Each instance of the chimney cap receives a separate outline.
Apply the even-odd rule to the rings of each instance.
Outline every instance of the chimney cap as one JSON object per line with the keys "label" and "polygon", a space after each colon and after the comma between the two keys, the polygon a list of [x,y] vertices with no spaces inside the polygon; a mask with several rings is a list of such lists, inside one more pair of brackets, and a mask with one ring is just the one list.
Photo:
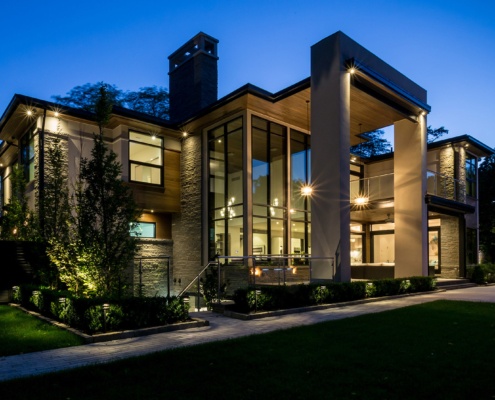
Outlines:
{"label": "chimney cap", "polygon": [[177,68],[198,53],[208,54],[218,60],[217,51],[217,45],[219,41],[211,36],[201,32],[200,32],[182,46],[168,57],[169,63],[169,73],[173,72]]}

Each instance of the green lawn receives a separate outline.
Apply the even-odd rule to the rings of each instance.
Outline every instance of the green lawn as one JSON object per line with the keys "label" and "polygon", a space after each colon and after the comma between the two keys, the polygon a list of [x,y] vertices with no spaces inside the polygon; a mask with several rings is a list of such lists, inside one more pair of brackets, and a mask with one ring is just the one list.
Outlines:
{"label": "green lawn", "polygon": [[5,356],[44,350],[79,345],[84,342],[77,336],[38,319],[20,310],[13,307],[2,305],[0,308],[0,356]]}
{"label": "green lawn", "polygon": [[495,398],[495,304],[442,301],[385,312],[232,340],[173,350],[139,358],[22,380],[0,383],[0,392],[5,399],[245,399],[486,399]]}

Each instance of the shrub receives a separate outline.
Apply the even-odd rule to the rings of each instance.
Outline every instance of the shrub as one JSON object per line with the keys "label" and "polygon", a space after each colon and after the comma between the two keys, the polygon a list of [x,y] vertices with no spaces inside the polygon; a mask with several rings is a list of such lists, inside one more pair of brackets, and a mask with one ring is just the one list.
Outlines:
{"label": "shrub", "polygon": [[169,298],[159,297],[122,298],[118,299],[108,298],[90,298],[74,297],[68,292],[55,291],[48,289],[40,289],[30,284],[14,289],[14,300],[30,309],[35,309],[44,315],[56,319],[81,330],[90,333],[102,331],[133,329],[169,324],[189,319],[188,308],[181,298],[173,297]]}
{"label": "shrub", "polygon": [[436,287],[436,279],[437,278],[428,276],[426,277],[419,276],[417,277],[412,277],[408,279],[410,282],[411,288],[410,286],[410,291],[413,292],[417,292],[430,291],[435,289]]}
{"label": "shrub", "polygon": [[403,279],[383,279],[372,282],[375,290],[374,297],[388,296],[395,295],[402,293],[402,285]]}
{"label": "shrub", "polygon": [[308,284],[289,286],[266,286],[258,289],[250,288],[240,288],[235,291],[233,297],[235,304],[231,309],[245,313],[255,311],[285,309],[319,304],[343,302],[364,299],[368,297],[373,297],[395,295],[402,293],[417,292],[433,290],[436,285],[435,277],[413,277],[411,278],[387,279],[368,282],[361,281],[341,283],[331,283],[324,285]]}
{"label": "shrub", "polygon": [[485,276],[485,272],[482,266],[480,265],[475,265],[472,269],[470,278],[471,282],[478,284],[484,284],[486,281]]}

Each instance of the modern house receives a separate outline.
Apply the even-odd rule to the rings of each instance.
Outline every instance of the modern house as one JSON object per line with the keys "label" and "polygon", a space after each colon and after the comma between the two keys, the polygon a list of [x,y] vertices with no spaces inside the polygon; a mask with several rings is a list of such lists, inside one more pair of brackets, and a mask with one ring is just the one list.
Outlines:
{"label": "modern house", "polygon": [[[340,281],[435,274],[440,277],[463,277],[467,264],[477,263],[478,247],[477,168],[479,159],[494,153],[492,149],[470,136],[450,138],[427,145],[427,115],[430,111],[425,90],[341,32],[337,32],[311,47],[311,77],[273,94],[249,84],[217,100],[218,40],[203,33],[198,34],[169,57],[170,120],[163,120],[115,106],[104,136],[123,164],[122,179],[131,185],[136,200],[144,212],[140,220],[142,255],[167,255],[172,257],[174,280],[184,284],[192,280],[206,264],[217,256],[227,256],[249,266],[254,258],[288,255],[287,261],[297,275],[297,265],[310,263],[311,267],[303,279],[332,279]],[[80,158],[89,155],[95,126],[91,113],[16,94],[0,119],[0,168],[2,205],[10,199],[9,176],[15,163],[23,164],[29,182],[27,190],[33,208],[42,189],[46,168],[44,154],[52,139],[58,137],[65,143],[70,180],[76,178]],[[350,147],[366,140],[364,133],[393,125],[395,152],[371,158],[360,158],[350,153]]]}

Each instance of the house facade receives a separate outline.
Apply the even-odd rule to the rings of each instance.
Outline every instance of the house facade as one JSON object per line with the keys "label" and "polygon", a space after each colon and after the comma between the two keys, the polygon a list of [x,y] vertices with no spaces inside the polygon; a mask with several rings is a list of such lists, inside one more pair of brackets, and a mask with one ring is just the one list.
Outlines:
{"label": "house facade", "polygon": [[[140,256],[171,256],[173,283],[182,286],[193,280],[205,265],[218,257],[248,267],[259,258],[285,256],[292,273],[302,279],[344,281],[434,274],[440,277],[463,277],[467,264],[477,263],[478,246],[477,167],[480,158],[492,154],[493,150],[470,136],[451,138],[427,145],[426,118],[430,111],[425,90],[342,33],[337,31],[311,48],[311,77],[273,94],[249,84],[217,100],[218,40],[203,33],[198,34],[169,57],[170,120],[163,120],[115,106],[104,133],[105,139],[122,164],[122,179],[129,184],[143,213],[139,221]],[[33,210],[43,189],[44,175],[48,172],[47,148],[56,137],[64,143],[70,183],[76,179],[80,158],[89,156],[96,127],[91,113],[16,94],[0,119],[0,169],[2,206],[10,199],[10,175],[14,164],[19,163],[24,167],[30,204]],[[363,132],[394,126],[394,152],[372,158],[361,158],[350,153],[349,148],[367,139]],[[159,272],[147,271],[153,292],[162,294],[165,289]]]}

